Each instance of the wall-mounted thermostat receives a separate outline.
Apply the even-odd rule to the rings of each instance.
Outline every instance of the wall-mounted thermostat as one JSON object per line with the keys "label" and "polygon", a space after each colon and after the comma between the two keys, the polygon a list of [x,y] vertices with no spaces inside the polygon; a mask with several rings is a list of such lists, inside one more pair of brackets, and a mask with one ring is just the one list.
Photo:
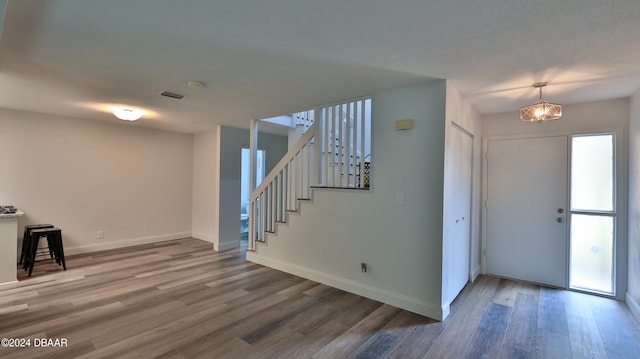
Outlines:
{"label": "wall-mounted thermostat", "polygon": [[398,130],[409,130],[413,128],[413,119],[404,119],[400,120],[397,120],[395,123],[395,129]]}

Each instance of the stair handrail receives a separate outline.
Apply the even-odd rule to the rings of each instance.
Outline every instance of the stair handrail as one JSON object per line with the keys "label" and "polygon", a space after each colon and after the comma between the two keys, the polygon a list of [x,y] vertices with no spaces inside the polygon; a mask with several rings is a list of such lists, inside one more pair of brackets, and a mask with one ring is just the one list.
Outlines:
{"label": "stair handrail", "polygon": [[[294,180],[287,178],[285,186],[283,183],[275,183],[276,179],[282,180],[285,169],[292,163],[305,147],[309,152],[313,137],[318,135],[319,129],[318,121],[315,121],[273,168],[262,181],[260,185],[250,193],[249,202],[249,219],[248,250],[255,251],[255,241],[264,241],[264,234],[274,227],[279,218],[278,213],[274,213],[273,208],[268,208],[261,215],[266,218],[258,218],[259,208],[259,199],[267,191],[277,192],[277,195],[282,196],[282,193],[297,193],[298,188],[292,187],[302,185],[306,187],[301,192],[308,193],[311,186],[317,182],[317,174],[314,181],[310,172],[300,174],[307,177]],[[273,206],[273,201],[283,207],[288,206],[283,198],[266,198],[269,207]],[[318,161],[314,154],[313,160],[307,155],[307,159],[311,163],[306,163],[307,169],[311,166],[315,166]],[[269,221],[263,223],[257,222],[264,220]],[[301,156],[303,162],[305,156]],[[269,196],[274,196],[270,192]]]}
{"label": "stair handrail", "polygon": [[282,158],[265,177],[257,188],[251,192],[250,200],[254,200],[275,178],[278,174],[295,156],[309,141],[313,137],[318,134],[318,126],[317,122],[315,122],[296,143]]}

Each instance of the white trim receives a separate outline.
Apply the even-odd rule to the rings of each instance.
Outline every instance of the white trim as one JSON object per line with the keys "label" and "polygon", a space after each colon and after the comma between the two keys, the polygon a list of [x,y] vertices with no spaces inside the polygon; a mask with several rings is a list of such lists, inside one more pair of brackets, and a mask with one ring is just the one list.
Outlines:
{"label": "white trim", "polygon": [[626,302],[632,313],[637,320],[640,321],[640,303],[633,298],[629,292],[626,292]]}
{"label": "white trim", "polygon": [[416,313],[433,319],[442,320],[448,316],[450,310],[448,303],[440,308],[438,305],[390,291],[378,288],[348,279],[329,274],[293,264],[263,257],[251,252],[246,252],[246,260],[295,275],[352,293],[359,295]]}
{"label": "white trim", "polygon": [[238,241],[232,242],[225,242],[219,243],[221,242],[213,242],[214,248],[212,248],[216,251],[223,251],[234,248],[238,247],[240,245],[239,240]]}
{"label": "white trim", "polygon": [[471,282],[475,282],[475,281],[480,274],[480,270],[481,270],[480,264],[479,264],[474,268],[473,269],[471,273]]}
{"label": "white trim", "polygon": [[190,237],[197,239],[205,241],[213,244],[213,250],[220,252],[220,251],[224,251],[230,249],[239,247],[239,240],[235,241],[219,243],[219,241],[214,238],[208,236],[203,234],[193,232]]}
{"label": "white trim", "polygon": [[0,287],[11,284],[15,284],[20,282],[17,280],[13,280],[15,281],[4,282],[0,283]]}
{"label": "white trim", "polygon": [[191,235],[192,238],[202,240],[211,243],[215,243],[214,239],[213,238],[206,235],[194,232],[192,232]]}
{"label": "white trim", "polygon": [[136,238],[92,244],[87,245],[75,246],[65,248],[65,255],[70,255],[95,252],[107,250],[123,248],[127,247],[173,240],[192,237],[190,232],[184,232],[182,233],[175,233],[153,236]]}

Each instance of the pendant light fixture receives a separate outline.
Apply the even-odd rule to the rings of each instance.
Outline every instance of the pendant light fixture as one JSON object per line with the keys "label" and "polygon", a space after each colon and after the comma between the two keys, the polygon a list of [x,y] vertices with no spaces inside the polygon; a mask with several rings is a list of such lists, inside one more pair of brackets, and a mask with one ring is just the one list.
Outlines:
{"label": "pendant light fixture", "polygon": [[534,83],[533,87],[539,89],[539,99],[535,104],[520,108],[520,119],[524,122],[532,122],[541,123],[561,118],[562,114],[562,105],[552,103],[542,100],[542,88],[546,86],[547,82]]}

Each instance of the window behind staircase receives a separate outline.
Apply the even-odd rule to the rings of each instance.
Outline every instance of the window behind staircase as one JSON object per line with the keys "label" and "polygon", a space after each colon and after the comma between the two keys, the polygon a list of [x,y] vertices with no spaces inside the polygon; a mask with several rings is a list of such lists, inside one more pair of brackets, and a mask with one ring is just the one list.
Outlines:
{"label": "window behind staircase", "polygon": [[263,181],[251,194],[248,205],[249,225],[249,250],[255,250],[255,242],[265,242],[267,233],[275,233],[276,224],[286,222],[287,212],[298,212],[300,202],[311,200],[312,187],[340,188],[358,190],[368,190],[371,186],[371,98],[361,98],[324,106],[291,115],[291,126],[299,138],[290,142],[289,150]]}
{"label": "window behind staircase", "polygon": [[322,187],[357,188],[368,189],[371,183],[370,171],[371,167],[371,98],[361,98],[292,114],[293,133],[289,136],[300,137],[318,120],[318,133],[311,142],[312,150],[319,149],[318,177],[314,185]]}

